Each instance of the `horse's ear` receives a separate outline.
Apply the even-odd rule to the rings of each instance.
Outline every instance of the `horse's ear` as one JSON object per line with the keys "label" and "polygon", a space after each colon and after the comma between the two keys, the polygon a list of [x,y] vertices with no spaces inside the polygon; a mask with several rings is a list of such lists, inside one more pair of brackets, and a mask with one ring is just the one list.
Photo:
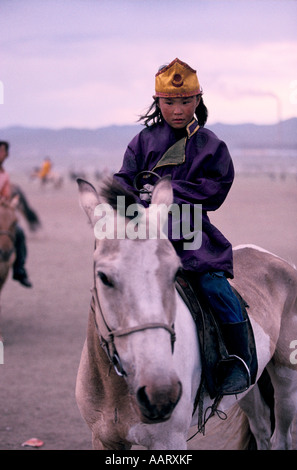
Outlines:
{"label": "horse's ear", "polygon": [[173,192],[170,175],[160,179],[155,185],[153,190],[151,202],[153,204],[164,204],[168,206],[170,206],[173,202]]}
{"label": "horse's ear", "polygon": [[93,226],[95,222],[94,213],[95,207],[100,203],[98,194],[96,190],[92,184],[80,178],[77,178],[77,182],[79,190],[79,198],[80,204],[86,213]]}

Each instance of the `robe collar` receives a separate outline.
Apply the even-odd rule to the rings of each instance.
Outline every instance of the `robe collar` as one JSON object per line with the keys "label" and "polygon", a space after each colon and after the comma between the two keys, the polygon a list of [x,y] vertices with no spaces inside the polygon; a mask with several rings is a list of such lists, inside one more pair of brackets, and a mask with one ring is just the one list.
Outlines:
{"label": "robe collar", "polygon": [[152,171],[160,167],[170,165],[179,165],[185,162],[186,156],[185,152],[187,140],[188,140],[198,131],[199,127],[198,121],[195,118],[186,126],[187,136],[180,139],[167,150],[163,155],[159,161],[155,166]]}

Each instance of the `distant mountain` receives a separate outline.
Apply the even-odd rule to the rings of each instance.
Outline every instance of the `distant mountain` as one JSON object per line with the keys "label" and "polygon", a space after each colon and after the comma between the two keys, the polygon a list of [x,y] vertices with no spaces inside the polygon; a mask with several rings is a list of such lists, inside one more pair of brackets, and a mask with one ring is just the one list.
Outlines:
{"label": "distant mountain", "polygon": [[279,124],[269,125],[242,124],[236,125],[216,124],[208,127],[227,143],[230,148],[293,148],[297,149],[297,118],[293,118],[288,120],[280,122]]}
{"label": "distant mountain", "polygon": [[[128,143],[142,128],[140,125],[126,125],[124,126],[112,126],[95,129],[87,129],[65,128],[57,130],[42,128],[10,127],[0,129],[0,140],[7,140],[11,143],[10,159],[6,162],[9,168],[24,171],[31,171],[34,167],[39,166],[45,156],[50,156],[58,170],[70,170],[79,171],[83,169],[92,168],[100,170],[106,167],[112,169],[118,169]],[[260,153],[268,154],[289,152],[293,161],[297,163],[297,118],[293,118],[274,125],[265,125],[243,124],[237,125],[217,124],[206,126],[217,134],[220,138],[226,142],[233,156],[238,160],[242,155]]]}
{"label": "distant mountain", "polygon": [[0,129],[0,139],[9,141],[11,145],[10,153],[11,159],[9,162],[11,168],[15,165],[19,168],[31,169],[40,165],[44,157],[49,156],[59,169],[81,169],[88,166],[101,168],[105,166],[117,168],[128,143],[133,137],[140,130],[140,126],[110,126],[105,128],[92,129],[85,129],[65,128],[56,130],[52,129],[40,128],[11,127],[4,129]]}

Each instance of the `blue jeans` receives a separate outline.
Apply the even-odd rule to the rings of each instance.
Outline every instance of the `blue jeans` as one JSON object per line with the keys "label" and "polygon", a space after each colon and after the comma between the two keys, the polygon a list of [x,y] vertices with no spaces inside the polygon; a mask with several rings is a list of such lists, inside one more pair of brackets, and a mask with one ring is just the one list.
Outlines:
{"label": "blue jeans", "polygon": [[239,301],[233,292],[229,283],[222,270],[217,272],[195,273],[195,282],[208,300],[215,316],[220,323],[232,323],[241,322],[244,320],[242,314],[241,306]]}

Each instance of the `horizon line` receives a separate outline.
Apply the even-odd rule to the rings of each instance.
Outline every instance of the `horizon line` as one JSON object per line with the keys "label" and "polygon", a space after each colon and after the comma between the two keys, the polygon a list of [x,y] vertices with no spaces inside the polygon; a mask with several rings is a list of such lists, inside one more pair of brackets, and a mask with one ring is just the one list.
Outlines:
{"label": "horizon line", "polygon": [[[1,130],[13,129],[46,130],[56,131],[67,130],[97,131],[97,130],[110,128],[115,127],[143,127],[144,125],[140,123],[130,123],[125,124],[112,124],[95,127],[89,127],[67,126],[56,127],[46,126],[39,126],[20,124],[11,124],[4,127],[0,127]],[[259,127],[262,126],[269,127],[278,126],[279,124],[287,122],[293,120],[297,120],[297,115],[289,118],[280,120],[280,121],[273,123],[254,123],[249,121],[245,122],[235,123],[220,122],[220,121],[209,124],[204,127],[210,127],[219,125],[226,126],[234,127],[239,126],[250,125]]]}

